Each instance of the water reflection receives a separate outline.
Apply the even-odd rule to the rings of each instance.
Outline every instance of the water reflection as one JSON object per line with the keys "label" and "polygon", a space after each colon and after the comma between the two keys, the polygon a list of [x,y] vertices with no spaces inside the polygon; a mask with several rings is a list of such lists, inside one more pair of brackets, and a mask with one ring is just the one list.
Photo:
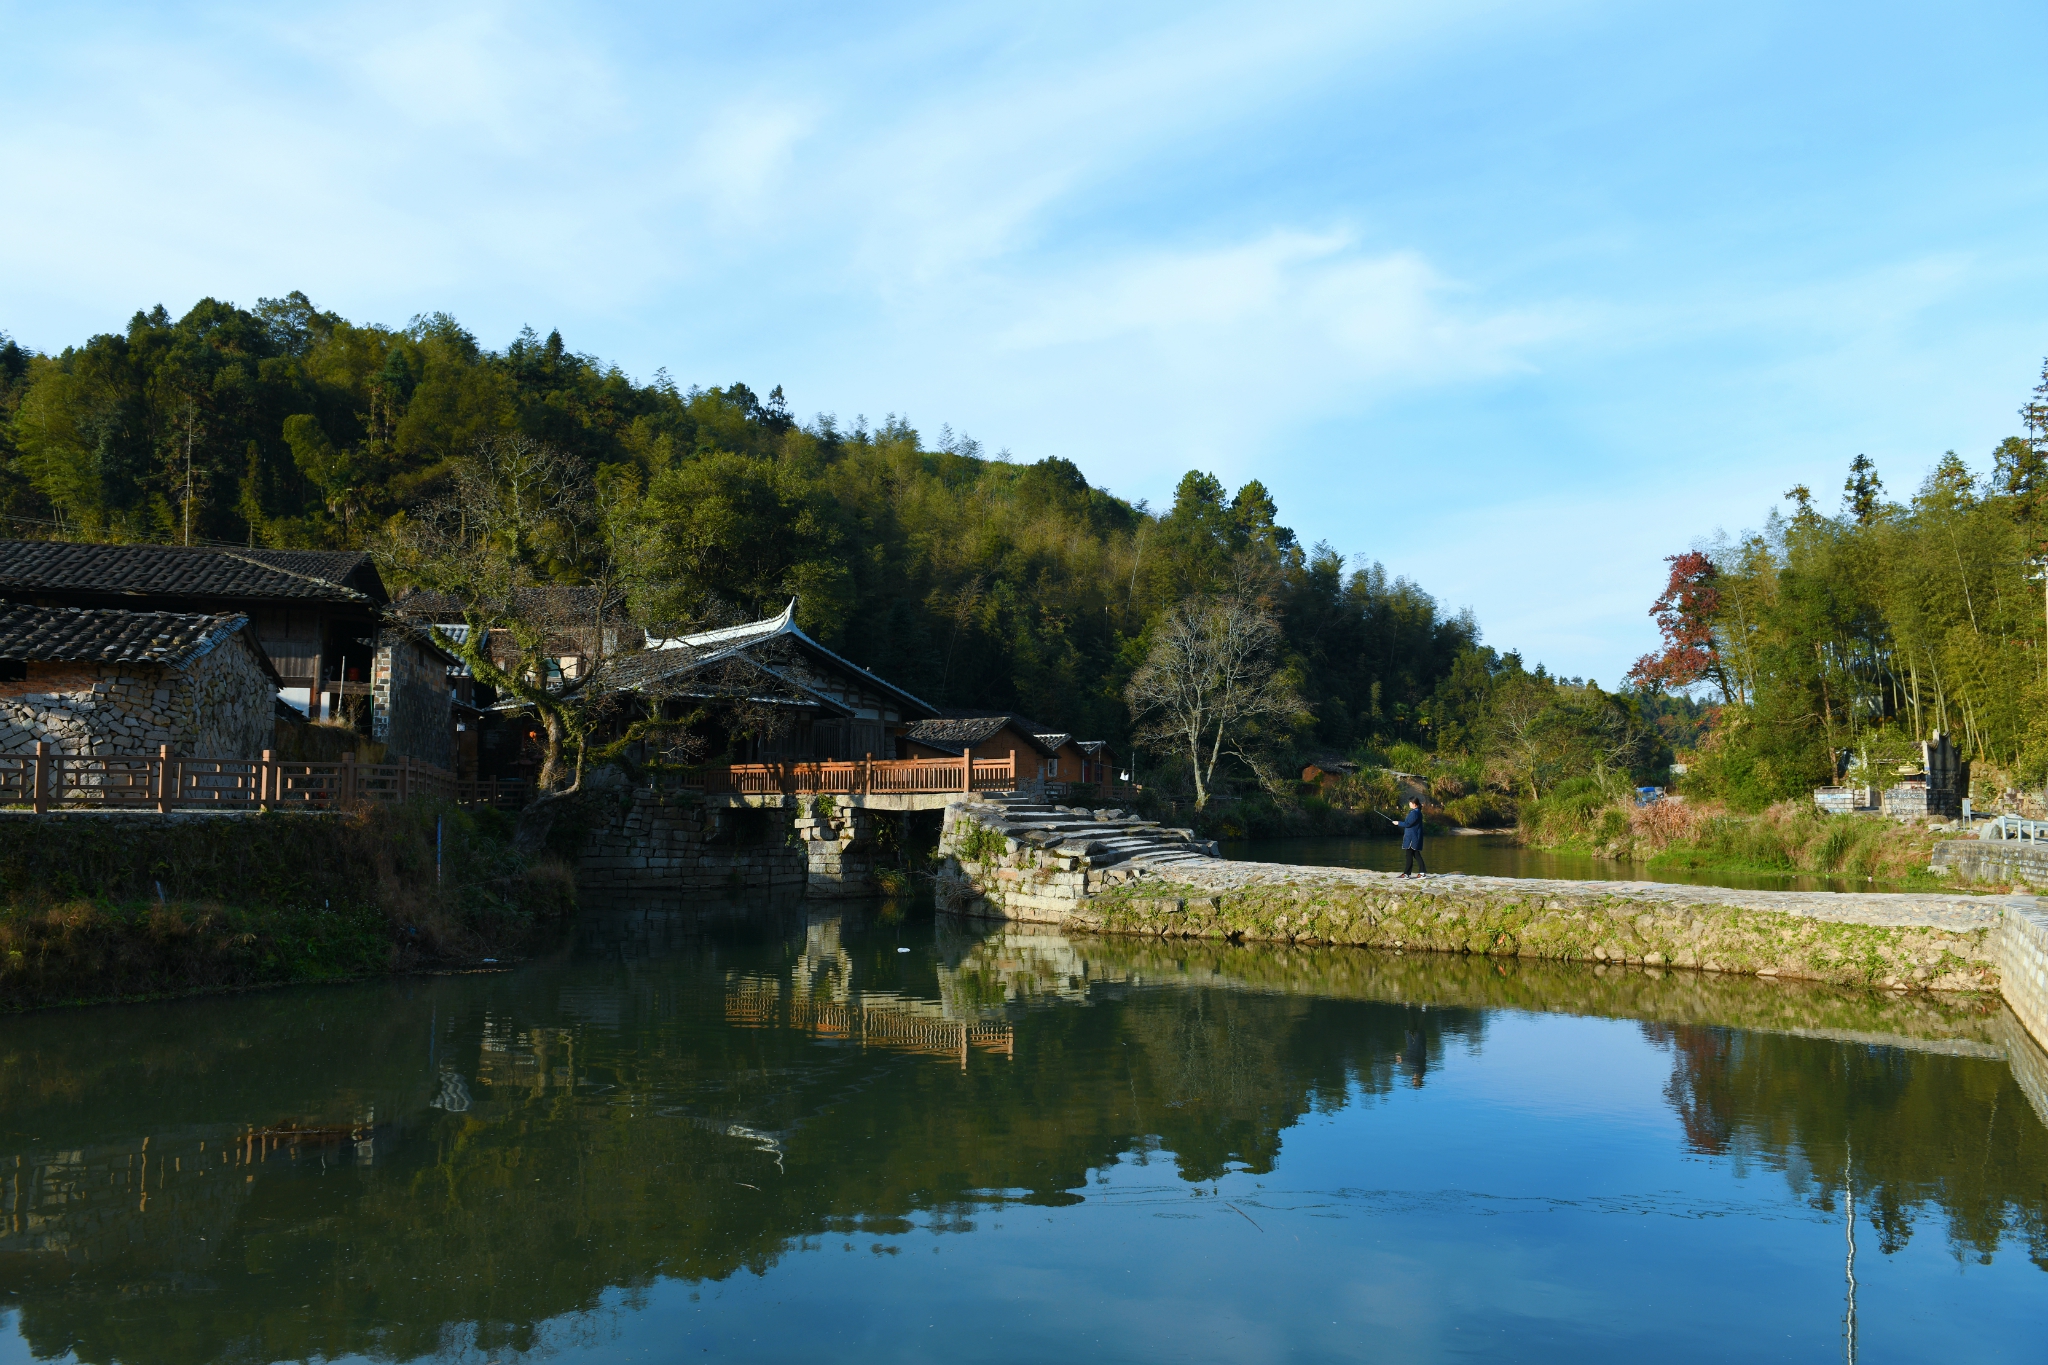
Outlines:
{"label": "water reflection", "polygon": [[[1527,1134],[1429,1126],[1485,1103],[1494,1123],[1535,1105],[1578,1154],[1617,1140],[1611,1121],[1514,1086],[1552,1061],[1487,1072],[1479,1064],[1527,1045],[1532,1019],[1605,1029],[1589,1068],[1661,1056],[1662,1094],[1647,1096],[1694,1162],[1771,1172],[1780,1196],[1681,1189],[1674,1206],[1749,1220],[1769,1242],[1777,1197],[1832,1217],[1848,1177],[1888,1256],[1932,1222],[1956,1256],[2048,1266],[2048,1159],[2038,1054],[2024,1052],[2003,1009],[1708,977],[1440,957],[1066,938],[919,917],[751,905],[718,916],[639,910],[588,919],[576,954],[522,971],[25,1017],[0,1023],[0,1299],[35,1354],[136,1362],[450,1356],[548,1349],[604,1354],[624,1322],[663,1311],[665,1286],[721,1286],[739,1275],[794,1275],[788,1293],[824,1294],[823,1253],[858,1245],[897,1256],[911,1232],[996,1248],[1003,1222],[1035,1209],[1055,1261],[1084,1262],[1107,1231],[1044,1220],[1089,1203],[1122,1238],[1153,1227],[1197,1237],[1162,1200],[1219,1197],[1260,1236],[1261,1274],[1314,1287],[1347,1261],[1280,1238],[1287,1209],[1385,1227],[1539,1204],[1560,1219],[1647,1212],[1636,1197],[1569,1198]],[[870,1292],[872,1309],[972,1299],[963,1281],[907,1262]],[[1335,1163],[1314,1197],[1270,1193],[1311,1178],[1317,1159]],[[1430,1162],[1453,1148],[1479,1167],[1439,1179]],[[1286,1156],[1343,1132],[1350,1156]],[[1633,1160],[1650,1160],[1673,1140],[1646,1127]],[[1486,1247],[1534,1234],[1501,1224]]]}

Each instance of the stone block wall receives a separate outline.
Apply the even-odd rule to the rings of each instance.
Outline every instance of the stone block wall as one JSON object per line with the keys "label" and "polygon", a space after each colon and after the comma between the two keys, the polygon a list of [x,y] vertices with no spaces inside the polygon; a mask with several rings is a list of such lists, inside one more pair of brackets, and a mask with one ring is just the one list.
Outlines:
{"label": "stone block wall", "polygon": [[1931,869],[1966,881],[2027,883],[2048,887],[2048,844],[2038,844],[2032,841],[1959,838],[1937,842],[1931,857]]}
{"label": "stone block wall", "polygon": [[587,820],[578,861],[578,883],[583,888],[661,897],[750,890],[803,890],[809,875],[805,841],[796,836],[794,804],[730,808],[709,805],[697,794],[641,786],[589,793],[583,804]]}
{"label": "stone block wall", "polygon": [[26,680],[0,684],[0,753],[32,754],[39,740],[68,755],[154,755],[166,744],[177,757],[254,758],[273,743],[275,688],[258,661],[244,633],[238,633],[179,667],[138,663],[80,664],[30,664]]}
{"label": "stone block wall", "polygon": [[807,865],[807,894],[814,897],[862,896],[873,894],[872,879],[879,851],[877,839],[878,821],[901,817],[859,807],[846,798],[815,798],[794,821],[795,834],[803,841]]}
{"label": "stone block wall", "polygon": [[193,736],[190,752],[181,752],[174,743],[173,754],[205,758],[255,758],[274,743],[276,687],[257,659],[255,639],[246,627],[211,650],[189,661],[183,671],[192,720]]}
{"label": "stone block wall", "polygon": [[435,651],[400,633],[385,631],[372,666],[372,737],[385,743],[387,758],[407,757],[445,769],[454,769],[452,695],[444,659]]}
{"label": "stone block wall", "polygon": [[2048,914],[2036,906],[2008,903],[1998,945],[2001,962],[2001,992],[2016,1018],[2041,1045],[2048,1048]]}

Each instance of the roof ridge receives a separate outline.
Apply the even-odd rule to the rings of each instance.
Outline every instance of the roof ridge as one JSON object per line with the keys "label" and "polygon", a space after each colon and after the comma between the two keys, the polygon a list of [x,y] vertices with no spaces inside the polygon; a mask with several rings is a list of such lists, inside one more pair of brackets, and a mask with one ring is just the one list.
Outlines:
{"label": "roof ridge", "polygon": [[[329,586],[367,602],[372,600],[359,590],[319,575],[305,573],[261,560],[240,552],[238,548],[216,548],[213,552],[259,568],[305,581]],[[344,551],[281,551],[277,553],[349,553]],[[366,552],[357,552],[361,558],[371,558]],[[167,548],[202,548],[198,547],[162,547]]]}

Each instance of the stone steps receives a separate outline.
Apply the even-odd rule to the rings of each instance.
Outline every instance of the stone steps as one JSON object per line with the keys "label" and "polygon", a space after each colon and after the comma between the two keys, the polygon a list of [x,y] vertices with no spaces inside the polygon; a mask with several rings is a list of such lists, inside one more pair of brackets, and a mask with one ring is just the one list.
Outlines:
{"label": "stone steps", "polygon": [[1020,794],[989,794],[967,804],[961,811],[1014,842],[1063,858],[1074,858],[1083,871],[1112,868],[1176,865],[1215,857],[1214,846],[1184,827],[1172,827],[1113,808],[1097,810],[1060,806]]}

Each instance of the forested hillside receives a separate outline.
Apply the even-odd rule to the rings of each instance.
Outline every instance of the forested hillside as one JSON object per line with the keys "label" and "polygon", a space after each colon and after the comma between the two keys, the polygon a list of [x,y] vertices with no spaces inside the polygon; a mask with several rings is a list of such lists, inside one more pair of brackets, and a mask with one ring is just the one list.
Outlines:
{"label": "forested hillside", "polygon": [[[1351,569],[1329,548],[1300,546],[1257,481],[1231,493],[1209,475],[1191,471],[1163,511],[1112,496],[1059,457],[1011,464],[950,433],[928,441],[905,420],[799,423],[780,389],[678,387],[663,372],[648,384],[532,331],[493,351],[444,314],[392,328],[349,323],[295,294],[247,310],[209,299],[175,320],[160,307],[53,356],[0,348],[0,506],[15,536],[288,546],[373,546],[407,513],[440,496],[483,439],[518,433],[560,448],[591,474],[606,516],[626,508],[647,532],[665,592],[649,599],[703,617],[774,611],[795,593],[801,622],[829,645],[941,705],[1011,708],[1096,736],[1129,734],[1123,689],[1162,610],[1252,574],[1283,626],[1284,668],[1306,706],[1286,742],[1297,753],[1352,750],[1371,739],[1425,739],[1445,723],[1474,732],[1500,658],[1475,646],[1476,626],[1375,564]],[[546,573],[572,583],[586,572],[574,534],[551,548]]]}
{"label": "forested hillside", "polygon": [[1858,455],[1848,469],[1839,510],[1828,514],[1804,485],[1790,489],[1759,531],[1672,557],[1669,588],[1656,607],[1666,647],[1637,664],[1636,678],[1657,688],[1706,685],[1723,701],[1693,778],[1695,788],[1751,807],[1804,793],[1847,764],[1852,778],[1884,779],[1932,730],[1946,731],[1992,782],[1978,782],[1981,807],[2001,780],[2037,786],[2048,779],[2048,603],[2048,367],[2041,384],[2019,411],[2025,433],[2001,441],[1981,478],[1953,451],[1941,457],[1906,499],[1891,498],[1873,461]]}

